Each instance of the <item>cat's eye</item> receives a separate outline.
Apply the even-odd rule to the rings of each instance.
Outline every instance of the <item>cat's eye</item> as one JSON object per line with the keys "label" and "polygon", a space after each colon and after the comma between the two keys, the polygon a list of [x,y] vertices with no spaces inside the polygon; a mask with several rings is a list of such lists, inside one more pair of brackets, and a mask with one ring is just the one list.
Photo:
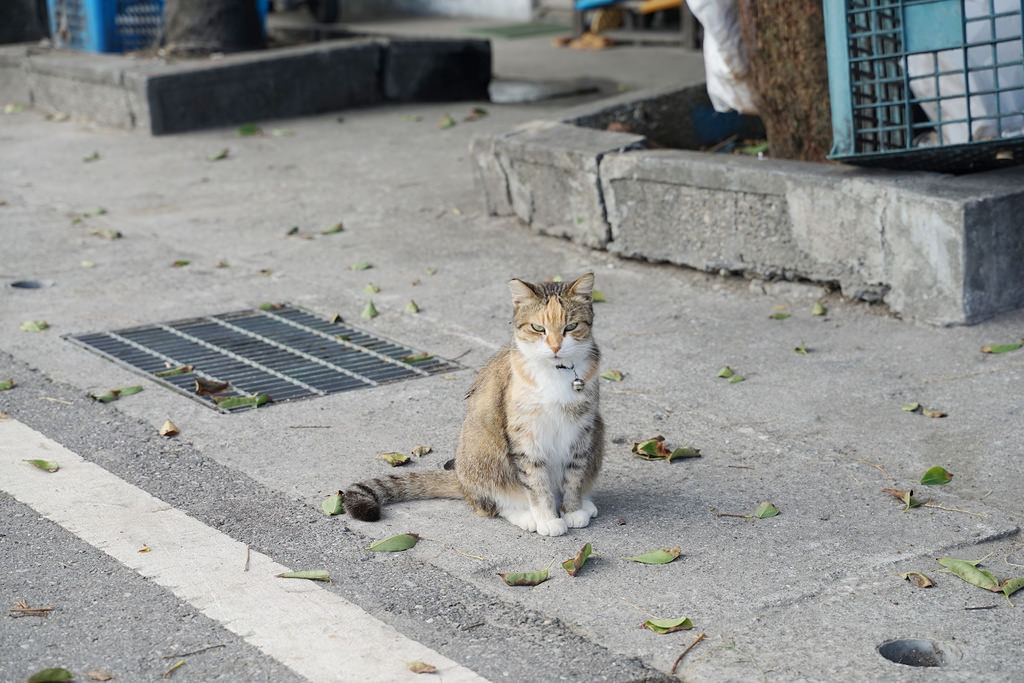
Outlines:
{"label": "cat's eye", "polygon": [[531,324],[531,327],[533,331],[539,333],[543,333],[545,332],[545,328],[539,325],[535,324]]}
{"label": "cat's eye", "polygon": [[578,323],[574,322],[566,326],[564,329],[565,332],[570,332],[574,330],[578,327]]}

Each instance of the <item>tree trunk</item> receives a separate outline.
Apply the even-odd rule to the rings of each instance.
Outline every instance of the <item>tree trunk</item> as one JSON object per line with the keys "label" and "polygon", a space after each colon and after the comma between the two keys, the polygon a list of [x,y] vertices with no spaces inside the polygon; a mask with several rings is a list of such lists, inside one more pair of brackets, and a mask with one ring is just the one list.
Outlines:
{"label": "tree trunk", "polygon": [[164,44],[167,50],[173,54],[203,55],[216,52],[225,53],[258,49],[264,47],[264,38],[255,0],[166,0],[164,11]]}
{"label": "tree trunk", "polygon": [[824,27],[821,0],[739,0],[743,39],[751,68],[753,89],[758,111],[765,124],[771,157],[823,162],[832,145],[832,137]]}

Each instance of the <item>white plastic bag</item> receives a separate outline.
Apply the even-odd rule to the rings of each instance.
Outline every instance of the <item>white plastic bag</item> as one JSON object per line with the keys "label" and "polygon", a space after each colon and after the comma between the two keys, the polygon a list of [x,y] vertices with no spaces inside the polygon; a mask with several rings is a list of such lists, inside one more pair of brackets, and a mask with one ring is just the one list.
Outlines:
{"label": "white plastic bag", "polygon": [[737,0],[687,0],[688,7],[704,28],[703,50],[708,94],[715,109],[721,112],[736,110],[745,114],[757,114],[749,81],[750,69],[742,39]]}

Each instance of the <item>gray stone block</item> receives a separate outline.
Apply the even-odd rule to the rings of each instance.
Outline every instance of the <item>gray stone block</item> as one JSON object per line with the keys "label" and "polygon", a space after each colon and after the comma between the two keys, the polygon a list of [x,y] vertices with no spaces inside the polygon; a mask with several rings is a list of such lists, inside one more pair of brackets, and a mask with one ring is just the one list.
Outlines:
{"label": "gray stone block", "polygon": [[30,49],[22,44],[13,46],[0,46],[0,92],[3,96],[6,105],[15,103],[28,104],[32,101],[31,91],[24,64]]}
{"label": "gray stone block", "polygon": [[183,70],[178,65],[145,75],[143,86],[151,118],[150,131],[155,134],[171,133],[256,120],[320,113],[355,106],[372,105],[382,100],[378,74],[381,66],[381,46],[374,42],[358,40],[327,43],[277,50],[273,59],[267,59],[263,53],[248,53],[215,61],[205,61]]}
{"label": "gray stone block", "polygon": [[[609,227],[606,219],[598,171],[601,158],[604,154],[642,147],[644,137],[628,134],[588,130],[553,122],[532,122],[507,135],[495,138],[493,149],[494,159],[507,178],[508,196],[512,211],[538,232],[571,239],[586,246],[604,248],[609,238]],[[500,191],[494,190],[494,207],[489,205],[488,210],[501,210]],[[486,172],[495,183],[500,176],[492,169],[480,171],[482,177]]]}
{"label": "gray stone block", "polygon": [[476,136],[471,140],[470,149],[475,188],[483,195],[485,210],[488,215],[506,216],[514,214],[510,197],[508,177],[496,151],[499,144],[500,136]]}
{"label": "gray stone block", "polygon": [[489,41],[476,39],[409,39],[391,38],[382,43],[385,49],[382,74],[385,99],[399,102],[430,101],[488,100],[488,88],[491,77],[491,47]]}

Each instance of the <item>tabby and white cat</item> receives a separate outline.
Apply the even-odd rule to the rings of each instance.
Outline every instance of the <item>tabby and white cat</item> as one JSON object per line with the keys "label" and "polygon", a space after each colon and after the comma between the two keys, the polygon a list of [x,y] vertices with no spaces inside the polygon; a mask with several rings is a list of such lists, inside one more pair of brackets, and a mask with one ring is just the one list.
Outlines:
{"label": "tabby and white cat", "polygon": [[586,527],[598,509],[587,495],[600,469],[603,455],[603,423],[599,413],[599,387],[596,378],[600,355],[592,335],[594,274],[585,274],[573,283],[547,282],[532,284],[514,278],[509,284],[514,306],[514,339],[484,365],[467,395],[467,412],[456,451],[454,470],[386,476],[353,484],[345,492],[345,507],[350,515],[365,522],[380,519],[381,505],[397,501],[434,498],[464,498],[480,516],[501,516],[521,528],[551,537],[565,534],[568,528]]}

